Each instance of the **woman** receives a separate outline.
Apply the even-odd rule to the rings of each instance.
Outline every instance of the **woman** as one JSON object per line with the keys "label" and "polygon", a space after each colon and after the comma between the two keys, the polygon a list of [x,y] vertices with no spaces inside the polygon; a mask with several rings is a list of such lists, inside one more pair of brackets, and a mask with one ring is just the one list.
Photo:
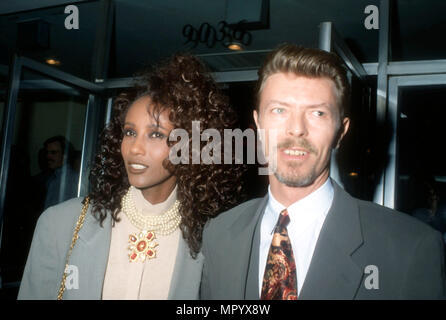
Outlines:
{"label": "woman", "polygon": [[192,121],[200,121],[200,131],[210,128],[217,129],[223,137],[223,129],[234,126],[235,117],[224,96],[220,94],[215,83],[199,61],[191,56],[177,55],[143,77],[145,85],[139,88],[135,99],[128,94],[119,96],[115,102],[113,119],[101,135],[101,144],[90,175],[92,190],[87,199],[73,199],[46,210],[39,219],[19,292],[19,299],[198,299],[202,265],[200,250],[203,226],[208,219],[237,204],[241,189],[239,181],[244,170],[242,166],[218,164],[192,164],[192,153],[188,154],[190,162],[173,165],[169,159],[169,152],[175,142],[168,139],[172,129],[178,128],[185,129],[192,140]]}

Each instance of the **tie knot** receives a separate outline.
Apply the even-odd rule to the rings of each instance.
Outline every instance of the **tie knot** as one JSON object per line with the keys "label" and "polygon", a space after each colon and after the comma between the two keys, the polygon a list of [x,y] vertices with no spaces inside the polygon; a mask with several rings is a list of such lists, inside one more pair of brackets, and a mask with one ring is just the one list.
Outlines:
{"label": "tie knot", "polygon": [[289,215],[288,214],[287,209],[284,209],[280,214],[279,219],[277,225],[278,226],[284,228],[286,228],[290,221]]}

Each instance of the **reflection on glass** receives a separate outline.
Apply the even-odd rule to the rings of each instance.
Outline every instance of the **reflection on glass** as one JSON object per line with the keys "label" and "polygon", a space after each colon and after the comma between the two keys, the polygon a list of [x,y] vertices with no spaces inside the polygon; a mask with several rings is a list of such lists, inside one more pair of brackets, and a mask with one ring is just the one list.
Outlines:
{"label": "reflection on glass", "polygon": [[350,108],[346,109],[346,114],[350,119],[349,130],[342,140],[339,148],[336,152],[335,159],[338,167],[340,179],[344,189],[357,198],[365,200],[372,201],[384,166],[385,166],[383,153],[385,150],[385,143],[386,139],[382,135],[385,130],[376,127],[376,116],[375,109],[376,100],[375,96],[376,90],[368,87],[368,84],[360,80],[356,76],[352,76],[351,83],[351,97]]}
{"label": "reflection on glass", "polygon": [[[101,10],[101,1],[77,1],[74,5],[79,9],[79,29],[66,29],[65,21],[69,15],[64,10],[68,3],[56,1],[50,6],[39,4],[39,1],[35,1],[35,5],[29,4],[17,5],[17,9],[21,7],[44,7],[39,9],[23,11],[19,13],[13,13],[14,10],[5,10],[11,12],[0,16],[0,31],[2,48],[15,48],[24,56],[45,64],[52,60],[58,61],[58,65],[52,64],[54,67],[82,78],[87,79],[91,78],[92,61],[97,27]],[[9,61],[7,50],[1,50],[0,55],[0,63],[7,65]],[[6,5],[4,9],[10,9]]]}
{"label": "reflection on glass", "polygon": [[52,206],[76,196],[79,176],[79,165],[80,160],[78,156],[75,160],[76,152],[71,142],[61,135],[49,137],[43,144],[43,148],[39,150],[38,158],[39,162],[40,172],[32,177],[41,190],[45,190],[45,196],[42,198],[43,202],[43,209],[47,209],[48,207]]}
{"label": "reflection on glass", "polygon": [[[254,100],[255,82],[232,82],[224,85],[223,92],[229,97],[230,103],[238,115],[238,122],[237,127],[243,131],[249,128],[256,132],[256,127],[253,116],[253,111],[255,107]],[[267,175],[258,175],[258,164],[247,164],[248,170],[244,177],[246,185],[247,197],[249,199],[259,197],[263,197],[267,191],[268,182]],[[244,156],[247,156],[247,146],[245,142]],[[247,159],[245,157],[245,163],[247,163]]]}
{"label": "reflection on glass", "polygon": [[[3,118],[5,109],[6,101],[6,91],[3,87],[1,83],[0,84],[0,127],[3,121]],[[1,126],[0,128],[0,133],[1,131]],[[0,139],[1,137],[1,132],[0,134]]]}
{"label": "reflection on glass", "polygon": [[446,2],[435,0],[413,0],[409,1],[394,1],[392,11],[393,13],[391,17],[392,22],[391,60],[396,61],[430,60],[441,59],[445,59],[446,43],[443,39],[446,28],[444,14],[446,11]]}
{"label": "reflection on glass", "polygon": [[397,209],[412,215],[425,222],[444,234],[446,230],[446,155],[443,150],[444,124],[446,113],[444,106],[446,99],[446,86],[422,86],[402,90],[399,107],[398,134],[397,186],[396,203]]}
{"label": "reflection on glass", "polygon": [[[21,81],[14,124],[14,130],[6,190],[5,208],[3,218],[3,231],[0,256],[0,262],[2,281],[17,286],[21,278],[36,222],[43,211],[47,208],[70,198],[76,197],[79,178],[79,169],[87,100],[87,96],[75,90],[40,77],[40,80],[33,80]],[[22,79],[37,78],[35,75],[23,74]]]}

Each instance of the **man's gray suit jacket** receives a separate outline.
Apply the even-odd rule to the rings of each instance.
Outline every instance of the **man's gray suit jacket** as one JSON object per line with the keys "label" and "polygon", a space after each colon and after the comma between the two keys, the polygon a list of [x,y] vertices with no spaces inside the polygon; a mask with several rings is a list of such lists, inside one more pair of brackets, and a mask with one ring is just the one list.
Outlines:
{"label": "man's gray suit jacket", "polygon": [[[72,238],[74,229],[82,207],[81,198],[75,198],[58,205],[49,208],[42,214],[37,223],[19,292],[18,299],[56,299],[65,266],[65,262]],[[104,280],[110,246],[112,223],[110,215],[104,220],[102,228],[92,214],[90,205],[83,226],[79,232],[79,236],[69,261],[69,265],[75,266],[78,278],[77,289],[73,280],[71,287],[65,290],[63,299],[101,299]],[[187,244],[181,236],[168,296],[168,299],[198,299],[202,266],[202,257],[200,253],[196,260],[190,256]]]}
{"label": "man's gray suit jacket", "polygon": [[[441,235],[430,227],[405,214],[368,202],[353,198],[334,182],[334,200],[322,227],[302,290],[298,294],[298,299],[444,299],[445,295],[444,249]],[[204,263],[201,290],[201,299],[259,299],[259,267],[260,223],[268,200],[267,196],[246,202],[220,215],[208,223],[204,230],[202,252],[204,256]]]}

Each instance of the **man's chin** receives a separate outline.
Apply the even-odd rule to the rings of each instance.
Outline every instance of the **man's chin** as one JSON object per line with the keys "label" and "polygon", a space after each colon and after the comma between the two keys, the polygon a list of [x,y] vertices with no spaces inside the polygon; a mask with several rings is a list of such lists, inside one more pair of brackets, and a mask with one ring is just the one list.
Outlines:
{"label": "man's chin", "polygon": [[313,175],[310,174],[306,176],[302,176],[284,175],[277,172],[274,173],[274,174],[276,178],[280,183],[284,184],[289,187],[300,188],[309,186],[313,184],[315,180]]}

